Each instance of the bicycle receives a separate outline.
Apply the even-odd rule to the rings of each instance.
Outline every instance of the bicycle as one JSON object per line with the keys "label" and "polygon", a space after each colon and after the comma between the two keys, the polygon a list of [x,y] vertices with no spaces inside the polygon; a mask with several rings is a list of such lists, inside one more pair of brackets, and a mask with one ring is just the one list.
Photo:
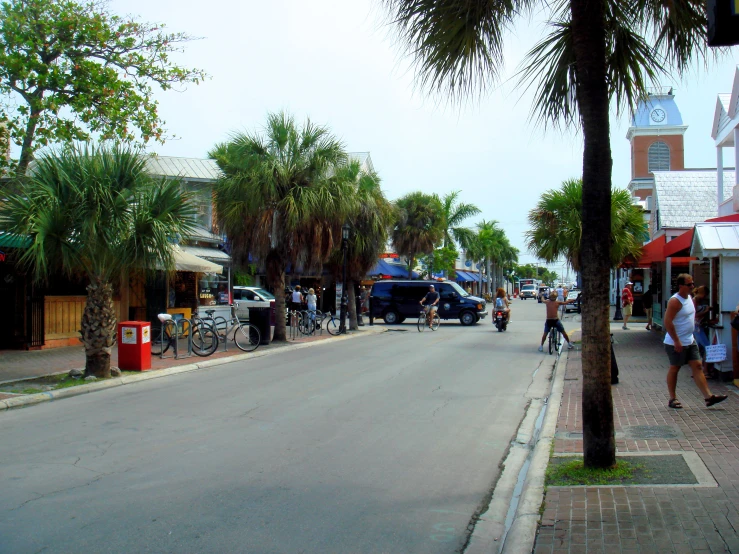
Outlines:
{"label": "bicycle", "polygon": [[440,324],[440,317],[435,310],[431,318],[431,323],[429,327],[429,318],[427,313],[425,310],[421,310],[418,320],[417,325],[418,331],[421,332],[430,327],[431,331],[436,331]]}
{"label": "bicycle", "polygon": [[212,321],[215,327],[217,340],[222,340],[227,344],[229,334],[233,331],[233,341],[239,349],[245,352],[251,352],[255,350],[259,347],[261,340],[261,335],[259,329],[254,325],[247,323],[242,323],[238,318],[236,312],[236,306],[231,303],[231,318],[227,319],[221,316],[213,318],[213,314],[216,310],[205,310],[207,316],[204,320]]}
{"label": "bicycle", "polygon": [[344,332],[345,334],[346,330],[342,331],[340,325],[340,319],[334,313],[329,311],[324,318],[326,321],[326,329],[329,334],[333,336],[336,336]]}
{"label": "bicycle", "polygon": [[550,329],[549,334],[548,340],[549,340],[548,346],[549,350],[549,354],[553,354],[555,351],[559,356],[559,347],[561,346],[560,335],[559,329],[555,326]]}
{"label": "bicycle", "polygon": [[189,323],[189,327],[181,326],[175,321],[175,331],[174,335],[171,330],[173,326],[164,324],[164,333],[160,327],[156,327],[152,329],[151,345],[151,351],[152,355],[161,355],[167,352],[170,348],[174,348],[175,342],[186,337],[189,332],[192,338],[192,353],[201,357],[207,357],[217,350],[218,343],[218,339],[214,328],[201,320],[196,315],[190,320],[183,320]]}
{"label": "bicycle", "polygon": [[315,310],[309,310],[307,311],[300,312],[300,317],[298,324],[299,331],[304,335],[313,335],[321,328],[323,316],[322,312]]}

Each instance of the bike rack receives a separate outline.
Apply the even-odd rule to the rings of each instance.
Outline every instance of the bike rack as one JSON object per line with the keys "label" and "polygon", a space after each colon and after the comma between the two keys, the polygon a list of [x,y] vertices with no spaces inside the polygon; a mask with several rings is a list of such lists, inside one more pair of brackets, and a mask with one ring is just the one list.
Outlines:
{"label": "bike rack", "polygon": [[[175,322],[177,332],[175,344],[175,359],[180,359],[178,352],[179,334],[180,325],[181,323],[183,336],[187,336],[187,354],[182,356],[180,358],[188,358],[193,356],[192,347],[192,342],[193,328],[191,319],[183,318],[176,320],[174,320]],[[187,331],[187,335],[183,334]]]}
{"label": "bike rack", "polygon": [[177,331],[176,329],[176,325],[172,319],[172,314],[162,313],[157,316],[162,325],[161,325],[159,341],[160,347],[160,359],[171,358],[176,358],[177,348],[177,339],[174,340],[174,352],[173,356],[165,355],[163,344],[166,335],[165,332],[169,326],[174,327],[174,335],[170,334],[169,336],[176,336]]}

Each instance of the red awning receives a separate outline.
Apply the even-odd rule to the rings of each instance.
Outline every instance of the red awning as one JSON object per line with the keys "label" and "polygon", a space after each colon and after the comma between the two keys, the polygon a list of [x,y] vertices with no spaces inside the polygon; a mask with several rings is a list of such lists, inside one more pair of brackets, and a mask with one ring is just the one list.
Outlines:
{"label": "red awning", "polygon": [[642,253],[635,267],[644,268],[649,268],[652,263],[657,263],[665,261],[664,249],[666,244],[664,234],[643,246]]}
{"label": "red awning", "polygon": [[676,257],[678,256],[682,257],[689,256],[693,237],[694,230],[691,229],[666,243],[664,250],[665,257]]}

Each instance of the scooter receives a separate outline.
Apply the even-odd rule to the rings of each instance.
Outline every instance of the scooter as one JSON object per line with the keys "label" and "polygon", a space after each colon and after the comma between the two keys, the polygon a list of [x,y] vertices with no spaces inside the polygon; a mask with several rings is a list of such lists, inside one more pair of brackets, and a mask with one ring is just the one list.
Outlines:
{"label": "scooter", "polygon": [[500,309],[496,309],[494,315],[493,322],[499,332],[505,331],[507,327],[507,321],[506,312]]}

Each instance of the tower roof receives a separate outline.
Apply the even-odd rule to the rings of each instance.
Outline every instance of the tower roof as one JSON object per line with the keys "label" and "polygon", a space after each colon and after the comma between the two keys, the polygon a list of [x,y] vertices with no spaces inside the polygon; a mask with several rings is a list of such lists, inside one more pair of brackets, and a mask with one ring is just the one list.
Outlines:
{"label": "tower roof", "polygon": [[670,87],[662,87],[649,90],[647,98],[640,100],[633,114],[630,127],[627,133],[627,139],[631,140],[636,135],[669,135],[684,134],[687,129],[683,122],[682,116],[675,100],[674,90]]}

